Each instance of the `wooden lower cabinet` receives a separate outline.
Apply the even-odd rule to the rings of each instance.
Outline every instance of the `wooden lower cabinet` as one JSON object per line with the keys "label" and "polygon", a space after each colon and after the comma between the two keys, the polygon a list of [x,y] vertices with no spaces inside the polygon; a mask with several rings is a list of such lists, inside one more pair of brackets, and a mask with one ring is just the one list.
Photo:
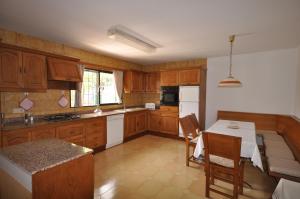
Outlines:
{"label": "wooden lower cabinet", "polygon": [[84,125],[81,123],[74,123],[76,124],[71,124],[60,126],[56,128],[56,136],[61,139],[63,139],[66,141],[83,146],[84,146],[85,142],[84,137]]}
{"label": "wooden lower cabinet", "polygon": [[2,139],[3,147],[11,146],[12,145],[24,143],[30,141],[30,131],[26,129],[22,129],[13,131],[2,132]]}
{"label": "wooden lower cabinet", "polygon": [[171,111],[164,111],[164,109],[161,110],[154,111],[150,111],[149,113],[148,120],[148,126],[150,131],[158,132],[167,134],[176,135],[174,136],[178,135],[179,121],[178,116],[178,112],[174,111],[170,112]]}
{"label": "wooden lower cabinet", "polygon": [[32,141],[36,140],[45,139],[51,138],[55,138],[56,134],[55,132],[55,128],[43,128],[41,129],[37,129],[32,131],[31,134],[31,139]]}
{"label": "wooden lower cabinet", "polygon": [[100,118],[93,119],[91,120],[86,122],[85,125],[85,146],[89,148],[97,148],[97,147],[106,145],[107,141],[107,136],[106,131],[107,133],[106,117],[102,117]]}
{"label": "wooden lower cabinet", "polygon": [[42,198],[47,199],[64,199],[68,198],[79,199],[85,198],[86,199],[92,199],[94,195],[94,160],[92,154],[88,154],[76,159],[67,162],[40,172],[35,173],[32,177],[32,199],[38,199]]}
{"label": "wooden lower cabinet", "polygon": [[143,132],[147,130],[147,112],[145,111],[139,111],[135,112],[127,113],[125,114],[124,123],[125,124],[124,137],[126,138],[137,134]]}
{"label": "wooden lower cabinet", "polygon": [[161,120],[162,122],[160,114],[151,113],[151,112],[149,113],[148,126],[150,131],[152,131],[159,132],[161,129]]}
{"label": "wooden lower cabinet", "polygon": [[162,116],[161,119],[162,117],[161,125],[162,123],[161,128],[161,132],[174,135],[178,135],[178,117],[174,116]]}

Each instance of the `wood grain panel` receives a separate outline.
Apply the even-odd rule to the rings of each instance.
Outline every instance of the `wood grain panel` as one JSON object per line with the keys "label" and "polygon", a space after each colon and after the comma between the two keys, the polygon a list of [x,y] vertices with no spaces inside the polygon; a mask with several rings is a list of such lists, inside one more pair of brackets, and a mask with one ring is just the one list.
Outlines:
{"label": "wood grain panel", "polygon": [[26,128],[25,130],[21,129],[13,132],[9,131],[5,132],[2,132],[3,146],[3,147],[10,146],[12,145],[19,144],[30,141],[30,133]]}
{"label": "wood grain panel", "polygon": [[33,198],[54,199],[67,199],[65,198],[80,199],[84,198],[87,199],[92,199],[94,195],[94,164],[93,155],[89,154],[79,158],[46,170],[35,174],[32,177],[32,190]]}
{"label": "wood grain panel", "polygon": [[42,129],[37,129],[32,131],[31,134],[31,139],[32,141],[36,140],[45,139],[51,138],[55,138],[55,128],[40,128]]}
{"label": "wood grain panel", "polygon": [[277,120],[277,116],[272,114],[251,113],[242,112],[222,111],[218,111],[218,119],[230,120],[245,121],[254,122],[256,127],[256,129],[263,130],[271,130],[276,131],[277,129],[277,124],[276,126]]}
{"label": "wood grain panel", "polygon": [[293,152],[294,155],[299,162],[300,160],[300,124],[297,120],[290,116],[278,116],[277,125],[277,131],[281,134],[282,134],[285,140]]}

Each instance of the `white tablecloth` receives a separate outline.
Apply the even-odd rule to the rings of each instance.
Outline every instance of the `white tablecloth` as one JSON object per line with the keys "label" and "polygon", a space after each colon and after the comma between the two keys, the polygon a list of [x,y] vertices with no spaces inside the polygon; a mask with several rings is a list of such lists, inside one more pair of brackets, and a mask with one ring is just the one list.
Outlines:
{"label": "white tablecloth", "polygon": [[[241,149],[241,157],[248,158],[250,158],[254,166],[256,166],[263,170],[263,167],[261,157],[256,141],[256,137],[255,124],[251,122],[245,122],[226,120],[219,120],[208,129],[205,131],[216,133],[240,137],[242,138]],[[204,145],[202,137],[202,135],[200,135],[194,152],[194,157],[198,157],[202,154]],[[229,128],[227,127],[233,124],[234,124],[238,126],[240,128],[236,129]]]}
{"label": "white tablecloth", "polygon": [[300,197],[300,183],[288,180],[281,178],[273,194],[272,195],[272,199],[299,199]]}

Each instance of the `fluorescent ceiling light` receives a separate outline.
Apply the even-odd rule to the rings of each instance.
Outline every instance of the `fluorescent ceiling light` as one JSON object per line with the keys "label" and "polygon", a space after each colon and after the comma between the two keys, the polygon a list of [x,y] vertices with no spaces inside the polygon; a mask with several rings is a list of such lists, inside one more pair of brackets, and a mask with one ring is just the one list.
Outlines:
{"label": "fluorescent ceiling light", "polygon": [[109,38],[113,39],[120,42],[130,46],[148,53],[152,53],[156,51],[157,48],[161,47],[161,46],[154,42],[142,36],[123,26],[119,25],[115,26],[114,26],[109,29],[107,34]]}

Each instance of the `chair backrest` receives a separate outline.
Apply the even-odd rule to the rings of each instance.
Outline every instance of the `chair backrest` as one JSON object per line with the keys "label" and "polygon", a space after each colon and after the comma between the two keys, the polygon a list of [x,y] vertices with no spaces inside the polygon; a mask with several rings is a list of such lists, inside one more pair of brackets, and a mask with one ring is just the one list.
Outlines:
{"label": "chair backrest", "polygon": [[218,156],[224,158],[230,159],[234,161],[234,168],[237,168],[239,164],[240,160],[241,142],[241,138],[239,137],[220,134],[218,134],[210,132],[203,132],[203,137],[205,156],[205,162],[209,163],[209,155],[213,155]]}
{"label": "chair backrest", "polygon": [[191,115],[187,115],[187,116],[180,118],[179,119],[180,124],[185,138],[188,139],[190,135],[194,138],[194,134],[195,136],[196,134],[197,127],[194,124],[192,120]]}
{"label": "chair backrest", "polygon": [[197,127],[197,128],[200,132],[200,125],[198,120],[195,114],[193,112],[190,116],[195,127]]}

